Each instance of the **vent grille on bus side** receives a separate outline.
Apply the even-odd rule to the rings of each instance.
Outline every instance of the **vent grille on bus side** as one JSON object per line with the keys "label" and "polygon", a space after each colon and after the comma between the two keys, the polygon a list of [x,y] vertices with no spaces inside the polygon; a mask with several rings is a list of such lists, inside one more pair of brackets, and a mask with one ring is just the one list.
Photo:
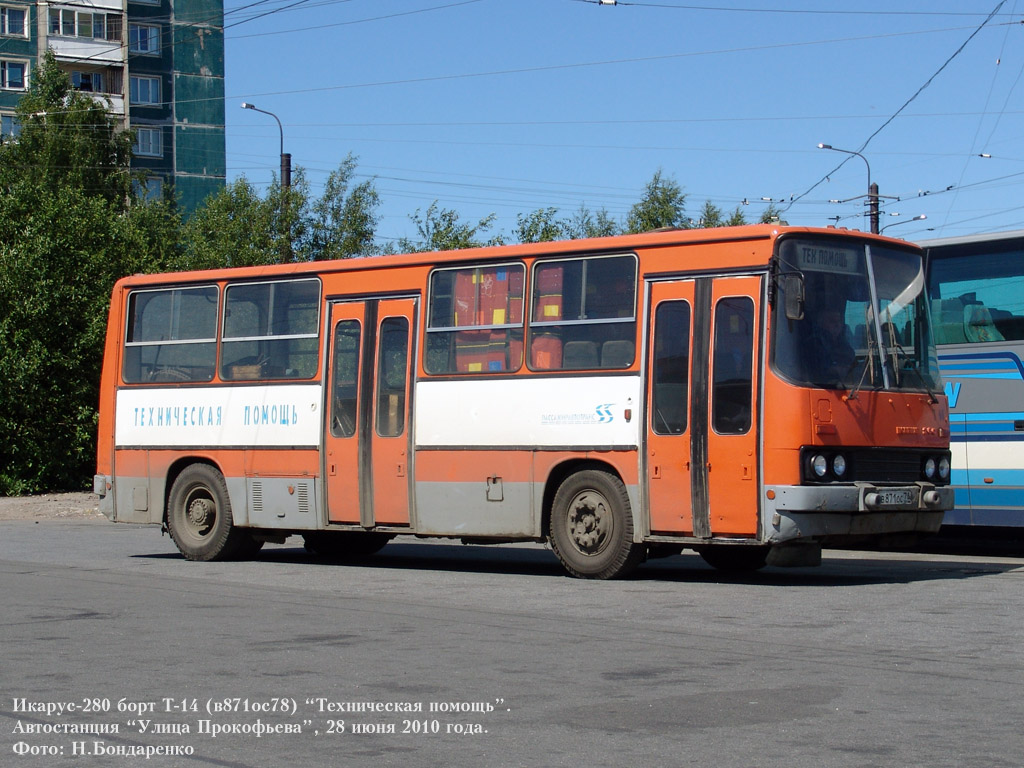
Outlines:
{"label": "vent grille on bus side", "polygon": [[251,486],[251,508],[253,512],[258,515],[263,512],[263,484],[259,481],[252,481]]}
{"label": "vent grille on bus side", "polygon": [[297,489],[297,495],[298,513],[308,513],[311,511],[310,504],[310,491],[308,483],[299,483]]}

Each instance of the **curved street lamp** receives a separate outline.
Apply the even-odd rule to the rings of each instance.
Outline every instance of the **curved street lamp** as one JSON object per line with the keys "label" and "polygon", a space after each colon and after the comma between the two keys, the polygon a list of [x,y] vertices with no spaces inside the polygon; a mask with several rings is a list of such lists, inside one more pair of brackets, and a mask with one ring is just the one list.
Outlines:
{"label": "curved street lamp", "polygon": [[868,192],[867,196],[869,207],[869,211],[870,231],[875,234],[879,234],[879,200],[878,185],[871,182],[871,169],[866,157],[859,152],[837,148],[829,144],[819,143],[818,148],[839,152],[860,157],[864,161],[867,168],[868,180]]}
{"label": "curved street lamp", "polygon": [[275,113],[258,108],[253,103],[241,102],[241,108],[256,111],[273,117],[278,124],[280,136],[280,162],[281,184],[284,189],[288,189],[291,185],[291,155],[284,153],[283,128],[280,120]]}

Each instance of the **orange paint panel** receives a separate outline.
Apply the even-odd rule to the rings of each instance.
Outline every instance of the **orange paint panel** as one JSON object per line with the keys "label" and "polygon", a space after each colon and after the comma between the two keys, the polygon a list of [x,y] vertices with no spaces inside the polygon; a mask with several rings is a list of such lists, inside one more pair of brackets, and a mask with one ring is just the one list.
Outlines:
{"label": "orange paint panel", "polygon": [[416,482],[482,482],[488,477],[497,475],[509,482],[527,482],[531,480],[533,453],[528,451],[419,451],[416,455]]}

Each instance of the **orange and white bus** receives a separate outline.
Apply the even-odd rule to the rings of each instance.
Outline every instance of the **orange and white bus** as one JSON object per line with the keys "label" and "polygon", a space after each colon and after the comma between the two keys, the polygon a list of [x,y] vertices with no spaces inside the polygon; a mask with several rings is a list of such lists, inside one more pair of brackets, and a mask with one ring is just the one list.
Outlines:
{"label": "orange and white bus", "polygon": [[694,549],[719,568],[819,563],[822,545],[850,545],[934,532],[950,507],[948,407],[938,376],[919,248],[895,240],[845,231],[759,225],[739,228],[659,232],[611,238],[124,278],[113,289],[102,376],[96,490],[110,520],[164,526],[186,559],[205,560],[253,555],[266,542],[302,534],[309,550],[331,556],[369,555],[397,535],[456,538],[468,542],[547,541],[567,571],[581,577],[608,578],[624,574],[647,557]]}

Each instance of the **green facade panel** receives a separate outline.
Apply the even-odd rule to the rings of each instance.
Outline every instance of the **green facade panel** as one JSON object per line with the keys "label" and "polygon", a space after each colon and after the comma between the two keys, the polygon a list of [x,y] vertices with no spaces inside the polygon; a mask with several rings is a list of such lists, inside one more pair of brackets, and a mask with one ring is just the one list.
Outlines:
{"label": "green facade panel", "polygon": [[219,178],[196,176],[177,176],[175,184],[175,196],[180,207],[187,212],[192,212],[199,208],[209,196],[217,194],[224,186],[224,177]]}
{"label": "green facade panel", "polygon": [[215,125],[223,126],[225,122],[224,105],[224,79],[220,78],[175,73],[174,80],[175,106],[175,123]]}
{"label": "green facade panel", "polygon": [[200,75],[223,77],[225,69],[224,60],[224,34],[222,29],[205,26],[193,26],[176,24],[173,28],[174,71],[179,72]]}
{"label": "green facade panel", "polygon": [[175,127],[175,174],[190,174],[213,177],[218,177],[222,186],[226,175],[225,144],[225,132],[223,126],[195,126],[179,124]]}
{"label": "green facade panel", "polygon": [[179,0],[174,3],[175,19],[181,23],[200,25],[223,26],[223,0]]}

